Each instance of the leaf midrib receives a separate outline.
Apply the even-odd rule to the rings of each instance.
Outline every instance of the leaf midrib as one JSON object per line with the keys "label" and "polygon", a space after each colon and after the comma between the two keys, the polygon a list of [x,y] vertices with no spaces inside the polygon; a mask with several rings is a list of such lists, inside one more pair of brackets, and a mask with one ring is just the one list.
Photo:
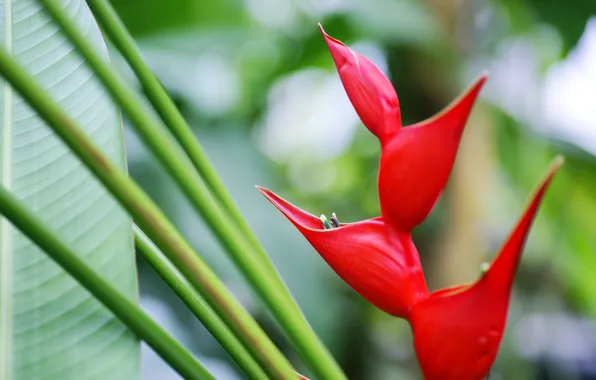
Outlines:
{"label": "leaf midrib", "polygon": [[[1,217],[0,222],[0,380],[10,380],[12,375],[12,258],[13,251],[11,226],[7,219]],[[12,187],[12,159],[13,99],[13,89],[5,80],[3,85],[4,105],[4,120],[2,144],[2,171],[1,185],[9,191]],[[12,0],[5,0],[5,47],[8,53],[12,55],[13,49],[12,26]]]}

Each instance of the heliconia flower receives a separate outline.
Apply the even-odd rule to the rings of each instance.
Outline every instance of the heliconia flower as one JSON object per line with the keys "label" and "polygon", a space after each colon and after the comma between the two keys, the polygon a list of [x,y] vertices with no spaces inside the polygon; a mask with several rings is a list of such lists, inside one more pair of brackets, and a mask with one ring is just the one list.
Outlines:
{"label": "heliconia flower", "polygon": [[543,197],[556,172],[563,163],[563,157],[557,157],[510,235],[487,270],[474,284],[458,286],[433,292],[428,298],[414,305],[409,320],[413,330],[415,350],[423,373],[426,380],[481,380],[487,375],[495,359],[505,327],[509,302],[513,281],[528,233]]}
{"label": "heliconia flower", "polygon": [[381,142],[381,155],[378,182],[381,216],[354,223],[339,223],[334,213],[329,220],[323,215],[319,218],[304,211],[266,189],[258,187],[259,191],[288,218],[336,273],[361,296],[385,312],[408,320],[413,330],[415,351],[426,380],[482,380],[488,373],[496,356],[505,326],[512,284],[529,229],[548,186],[563,161],[562,157],[556,158],[517,225],[493,261],[474,284],[461,285],[429,293],[422,270],[417,250],[411,239],[411,231],[427,217],[444,188],[451,172],[465,124],[487,76],[483,75],[451,105],[434,117],[408,127],[402,127],[398,97],[389,80],[367,59],[326,34],[321,27],[346,92],[363,123]]}
{"label": "heliconia flower", "polygon": [[410,234],[398,232],[386,225],[381,217],[366,220],[355,223],[341,224],[339,228],[325,229],[320,219],[298,208],[265,188],[258,187],[259,191],[291,221],[335,272],[349,285],[362,296],[377,307],[394,316],[407,317],[412,306],[429,295],[423,275],[417,251],[411,240]]}
{"label": "heliconia flower", "polygon": [[401,231],[409,232],[426,218],[446,184],[454,162],[462,133],[467,120],[478,94],[487,78],[486,74],[481,76],[468,90],[449,106],[437,115],[427,120],[402,128],[398,97],[390,81],[366,58],[350,49],[342,43],[326,34],[323,28],[319,25],[330,51],[347,94],[357,113],[365,126],[380,140],[382,152],[379,170],[378,187],[382,213],[385,221]]}
{"label": "heliconia flower", "polygon": [[376,306],[392,315],[406,318],[414,304],[427,297],[428,293],[416,248],[411,240],[411,229],[426,217],[445,185],[454,160],[462,131],[473,104],[486,77],[481,77],[473,87],[453,105],[435,117],[410,127],[401,127],[399,104],[395,90],[388,79],[368,60],[327,35],[321,28],[349,98],[366,127],[381,140],[382,155],[379,176],[379,192],[381,203],[382,216],[328,230],[324,226],[328,221],[323,221],[294,206],[266,189],[258,188],[300,231],[338,275],[363,297]]}

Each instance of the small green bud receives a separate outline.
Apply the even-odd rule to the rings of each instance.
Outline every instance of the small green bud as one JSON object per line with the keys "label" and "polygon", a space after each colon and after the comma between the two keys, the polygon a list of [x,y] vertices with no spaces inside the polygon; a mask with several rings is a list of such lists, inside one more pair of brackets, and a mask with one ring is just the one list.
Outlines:
{"label": "small green bud", "polygon": [[331,220],[332,224],[337,228],[340,227],[340,224],[335,213],[332,213]]}
{"label": "small green bud", "polygon": [[325,229],[331,229],[335,227],[329,222],[329,221],[325,215],[321,215],[320,218],[321,221],[324,228]]}

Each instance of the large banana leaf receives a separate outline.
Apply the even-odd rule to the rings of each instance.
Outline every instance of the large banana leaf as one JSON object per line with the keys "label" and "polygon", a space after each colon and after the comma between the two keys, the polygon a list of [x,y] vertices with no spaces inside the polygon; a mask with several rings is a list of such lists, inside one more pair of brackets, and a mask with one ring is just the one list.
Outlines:
{"label": "large banana leaf", "polygon": [[[75,379],[139,379],[139,341],[99,303],[4,219],[0,223],[0,380]],[[131,220],[110,197],[92,175],[8,85],[2,81],[0,91],[0,135],[0,182],[23,201],[81,254],[84,259],[132,299],[137,299],[137,291]],[[33,74],[85,129],[113,160],[125,166],[121,116],[88,68],[34,0],[0,0],[0,42]],[[74,17],[98,50],[108,53],[98,28],[84,0],[64,0],[65,12]]]}

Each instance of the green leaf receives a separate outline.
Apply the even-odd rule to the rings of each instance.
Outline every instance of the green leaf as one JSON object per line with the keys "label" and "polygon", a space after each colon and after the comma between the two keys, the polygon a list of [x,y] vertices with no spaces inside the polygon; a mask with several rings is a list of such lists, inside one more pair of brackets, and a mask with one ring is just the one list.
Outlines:
{"label": "green leaf", "polygon": [[[106,309],[56,264],[4,219],[0,223],[0,380],[58,379],[139,379],[139,341]],[[132,300],[138,301],[131,221],[93,176],[4,80],[0,92],[0,119],[2,127],[0,136],[1,166],[0,178],[2,185],[13,193],[43,220],[52,226],[58,236],[72,245],[84,260]],[[0,3],[0,41],[76,120],[112,160],[121,168],[125,167],[121,116],[83,61],[51,22],[37,2],[30,0],[5,0]],[[69,15],[75,19],[97,50],[107,56],[106,48],[96,24],[83,0],[72,0],[64,3]]]}

